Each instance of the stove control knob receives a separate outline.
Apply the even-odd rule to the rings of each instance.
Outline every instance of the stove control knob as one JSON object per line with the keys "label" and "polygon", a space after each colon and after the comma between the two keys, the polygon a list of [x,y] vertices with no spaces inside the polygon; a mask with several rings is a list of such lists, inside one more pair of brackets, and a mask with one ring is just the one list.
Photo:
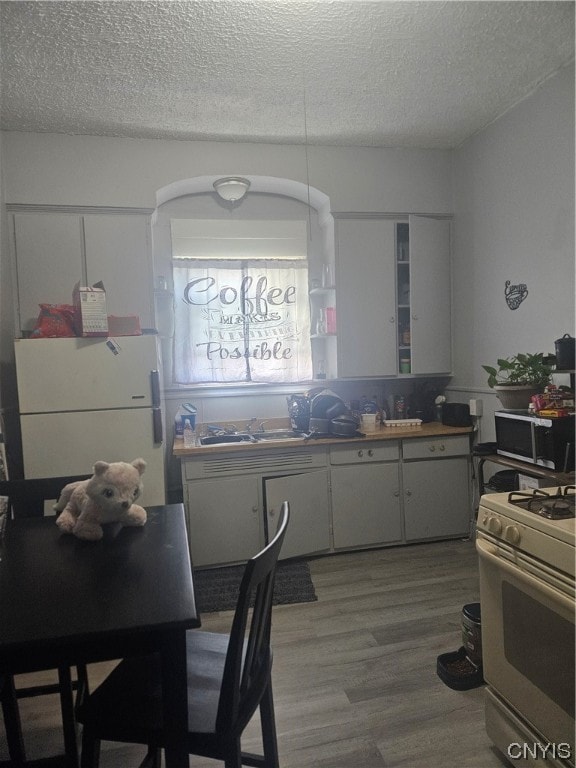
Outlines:
{"label": "stove control knob", "polygon": [[498,517],[491,516],[488,521],[488,529],[493,533],[499,535],[502,531],[502,524]]}
{"label": "stove control knob", "polygon": [[509,542],[513,544],[518,544],[521,538],[520,531],[517,526],[513,525],[508,525],[505,529],[504,534],[504,538]]}

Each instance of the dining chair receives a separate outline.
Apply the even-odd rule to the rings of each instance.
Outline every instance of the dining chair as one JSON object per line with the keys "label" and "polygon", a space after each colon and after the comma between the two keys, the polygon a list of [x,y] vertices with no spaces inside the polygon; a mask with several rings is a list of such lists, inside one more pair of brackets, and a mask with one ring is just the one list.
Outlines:
{"label": "dining chair", "polygon": [[[76,679],[72,680],[70,667],[62,667],[57,670],[58,678],[57,682],[18,687],[12,675],[0,674],[0,702],[2,709],[10,759],[13,764],[18,765],[25,763],[26,755],[22,731],[18,700],[26,698],[58,694],[60,699],[65,755],[69,765],[78,765],[78,747],[76,735],[75,707],[79,705],[88,691],[88,678],[86,665],[78,665]],[[91,475],[80,476],[31,479],[5,480],[0,481],[0,495],[8,498],[7,513],[9,519],[18,519],[45,516],[45,503],[58,498],[65,484],[86,479]],[[72,698],[72,690],[76,690],[76,702]]]}
{"label": "dining chair", "polygon": [[11,519],[16,519],[45,516],[45,502],[58,499],[61,491],[66,484],[87,479],[92,475],[79,475],[75,476],[27,479],[7,480],[0,481],[0,496],[8,497],[8,513]]}
{"label": "dining chair", "polygon": [[[289,503],[282,504],[278,527],[273,540],[258,554],[248,560],[244,570],[230,633],[221,634],[192,630],[187,632],[188,753],[222,761],[226,768],[238,768],[242,766],[279,767],[271,675],[272,653],[270,646],[272,603],[276,566],[289,519]],[[145,745],[149,748],[140,768],[160,768],[160,751],[164,744],[161,690],[161,672],[159,655],[124,659],[79,708],[77,718],[83,725],[81,768],[98,768],[101,741],[115,741]],[[260,712],[263,755],[241,752],[241,735],[258,708]]]}

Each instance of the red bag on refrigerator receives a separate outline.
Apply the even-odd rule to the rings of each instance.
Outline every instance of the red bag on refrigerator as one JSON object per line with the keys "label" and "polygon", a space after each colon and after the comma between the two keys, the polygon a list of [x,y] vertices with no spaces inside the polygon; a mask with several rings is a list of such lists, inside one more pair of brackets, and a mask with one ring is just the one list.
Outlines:
{"label": "red bag on refrigerator", "polygon": [[74,324],[75,308],[71,305],[62,305],[40,304],[40,312],[34,328],[31,334],[31,338],[75,337]]}

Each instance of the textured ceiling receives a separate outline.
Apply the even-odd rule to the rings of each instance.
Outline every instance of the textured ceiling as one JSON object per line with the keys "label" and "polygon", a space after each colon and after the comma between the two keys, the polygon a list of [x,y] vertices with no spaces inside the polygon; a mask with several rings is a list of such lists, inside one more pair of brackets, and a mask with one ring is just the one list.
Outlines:
{"label": "textured ceiling", "polygon": [[482,2],[323,0],[153,0],[108,2],[43,0],[0,3],[1,129],[185,140],[211,140],[437,148],[454,148],[533,91],[540,83],[574,58],[574,2]]}

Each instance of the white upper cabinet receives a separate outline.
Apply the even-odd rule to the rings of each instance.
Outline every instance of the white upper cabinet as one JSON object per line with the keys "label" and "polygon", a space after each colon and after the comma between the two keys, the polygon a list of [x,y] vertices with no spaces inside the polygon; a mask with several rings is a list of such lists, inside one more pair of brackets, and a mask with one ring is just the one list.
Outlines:
{"label": "white upper cabinet", "polygon": [[450,221],[411,215],[408,219],[380,218],[344,218],[336,220],[336,274],[338,321],[338,377],[377,377],[419,374],[449,374],[451,370],[451,322]]}
{"label": "white upper cabinet", "polygon": [[38,317],[40,304],[71,304],[73,287],[82,277],[82,222],[80,216],[72,214],[34,213],[14,214],[14,243],[18,298],[17,307],[17,328],[23,331],[32,330]]}
{"label": "white upper cabinet", "polygon": [[32,331],[39,313],[39,304],[71,304],[74,286],[79,282],[90,285],[102,280],[106,289],[107,311],[109,315],[139,315],[141,328],[154,327],[153,288],[149,216],[145,213],[100,213],[33,211],[13,214],[14,260],[17,279],[16,333]]}
{"label": "white upper cabinet", "polygon": [[153,294],[151,252],[149,241],[149,221],[147,216],[111,214],[113,215],[88,215],[84,217],[87,281],[89,285],[102,280],[106,291],[107,311],[109,315],[138,315],[142,328],[153,326]]}
{"label": "white upper cabinet", "polygon": [[397,330],[395,302],[395,221],[382,219],[337,219],[336,224],[336,272],[338,327],[338,377],[379,376],[394,375],[397,371]]}
{"label": "white upper cabinet", "polygon": [[451,281],[450,258],[450,222],[446,220],[438,220],[421,216],[409,216],[409,234],[411,337],[411,372],[417,374],[450,373],[452,368],[451,357]]}

